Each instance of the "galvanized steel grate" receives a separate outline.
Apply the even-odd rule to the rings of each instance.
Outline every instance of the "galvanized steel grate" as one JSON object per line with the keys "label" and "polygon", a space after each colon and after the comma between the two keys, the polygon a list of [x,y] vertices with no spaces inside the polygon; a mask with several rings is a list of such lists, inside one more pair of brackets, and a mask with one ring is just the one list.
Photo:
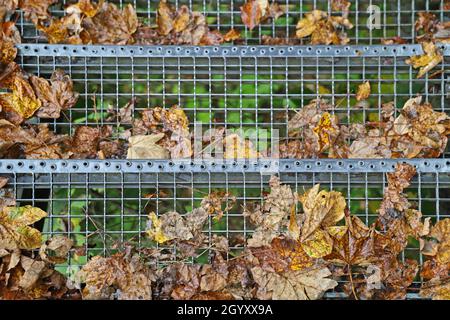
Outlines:
{"label": "galvanized steel grate", "polygon": [[[435,14],[440,21],[448,21],[450,14],[444,8],[445,0],[419,0],[407,1],[395,0],[391,1],[383,0],[353,0],[349,13],[349,19],[355,27],[347,32],[352,44],[380,44],[382,39],[401,37],[409,43],[415,43],[415,31],[414,26],[418,13],[424,11]],[[201,12],[207,17],[207,21],[212,28],[225,32],[232,28],[243,30],[244,44],[260,44],[263,35],[285,38],[292,38],[295,32],[297,22],[304,14],[316,9],[324,11],[330,14],[341,14],[332,9],[331,1],[303,0],[292,1],[286,0],[276,1],[281,5],[287,6],[287,13],[277,20],[264,23],[250,32],[242,22],[240,8],[245,2],[244,0],[221,1],[217,0],[174,0],[170,2],[175,6],[188,5],[192,10]],[[129,3],[133,4],[141,20],[147,23],[155,23],[156,11],[160,0],[112,0],[111,2],[117,4],[122,7]],[[24,19],[23,13],[19,11],[19,18],[17,23],[25,42],[46,42],[45,38],[37,32],[33,24]],[[380,23],[379,28],[373,29],[368,28],[367,24],[372,18],[375,11],[369,10],[371,6],[376,6],[374,10],[379,10]],[[63,9],[65,5],[75,1],[62,0],[52,8],[53,15],[60,16],[64,14]]]}
{"label": "galvanized steel grate", "polygon": [[[337,114],[341,123],[365,123],[379,117],[382,103],[393,101],[398,111],[410,97],[419,95],[432,104],[436,111],[449,112],[450,64],[450,46],[441,45],[445,60],[433,70],[434,77],[415,78],[418,72],[404,62],[407,57],[424,52],[420,45],[396,46],[346,46],[340,47],[320,46],[270,47],[263,46],[243,47],[186,47],[156,46],[142,47],[38,45],[19,45],[19,62],[25,70],[46,78],[58,67],[70,75],[80,96],[78,104],[65,112],[61,118],[56,120],[40,120],[50,122],[55,131],[71,134],[78,125],[112,125],[114,129],[128,126],[112,120],[107,111],[110,107],[117,111],[132,99],[137,98],[135,113],[150,107],[160,106],[167,107],[177,104],[185,111],[192,127],[200,122],[203,130],[222,127],[254,132],[257,136],[264,130],[271,132],[277,128],[280,140],[288,139],[288,121],[299,108],[314,99],[321,98],[329,100],[335,107],[332,113]],[[358,105],[355,98],[358,85],[365,81],[371,81],[372,92],[365,105]]]}
{"label": "galvanized steel grate", "polygon": [[[242,216],[242,206],[255,202],[262,202],[264,193],[269,191],[268,182],[270,176],[263,167],[269,162],[243,162],[227,163],[227,170],[204,163],[153,161],[89,161],[77,160],[63,161],[5,160],[0,167],[0,174],[10,178],[7,186],[1,190],[3,198],[14,197],[20,206],[29,204],[46,210],[49,215],[40,226],[45,237],[61,234],[71,237],[79,247],[84,248],[84,253],[70,258],[67,264],[59,267],[65,271],[74,271],[93,255],[108,255],[117,250],[117,244],[127,241],[141,248],[151,245],[145,234],[148,213],[154,211],[157,215],[173,210],[183,214],[199,206],[203,197],[213,191],[226,191],[236,196],[238,202],[219,222],[211,219],[204,230],[210,244],[198,249],[198,254],[191,262],[206,262],[210,256],[210,246],[214,235],[226,236],[230,243],[231,252],[238,253],[243,249],[241,238],[246,238],[252,233],[252,225]],[[368,224],[374,222],[383,194],[383,188],[387,185],[386,172],[392,171],[395,161],[391,160],[348,161],[344,163],[335,160],[312,160],[304,162],[282,161],[278,164],[284,169],[279,174],[281,181],[300,193],[319,182],[323,189],[340,191],[345,197],[352,212]],[[443,160],[429,160],[426,164],[418,160],[411,160],[418,168],[418,173],[406,192],[411,203],[427,217],[437,220],[450,217],[450,162]],[[402,259],[409,258],[422,259],[417,246],[411,245],[401,255]],[[415,298],[422,280],[418,279],[408,291],[410,298]],[[340,297],[339,292],[330,292],[327,297]]]}

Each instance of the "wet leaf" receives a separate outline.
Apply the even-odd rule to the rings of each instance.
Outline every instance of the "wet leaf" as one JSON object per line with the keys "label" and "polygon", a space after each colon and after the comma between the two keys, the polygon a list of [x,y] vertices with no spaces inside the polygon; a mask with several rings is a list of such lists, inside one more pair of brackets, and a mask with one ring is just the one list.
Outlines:
{"label": "wet leaf", "polygon": [[0,248],[9,250],[20,249],[34,249],[40,247],[42,241],[40,232],[36,229],[29,226],[47,216],[47,213],[37,207],[27,206],[21,207],[4,207],[0,213]]}

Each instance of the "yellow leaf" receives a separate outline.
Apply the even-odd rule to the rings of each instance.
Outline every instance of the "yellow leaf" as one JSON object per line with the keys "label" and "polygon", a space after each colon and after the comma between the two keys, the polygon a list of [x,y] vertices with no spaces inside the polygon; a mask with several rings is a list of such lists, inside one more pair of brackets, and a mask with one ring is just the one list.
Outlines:
{"label": "yellow leaf", "polygon": [[259,153],[253,148],[253,144],[249,140],[241,138],[238,134],[230,134],[224,138],[224,145],[225,149],[224,156],[225,159],[253,159],[259,157]]}
{"label": "yellow leaf", "polygon": [[422,47],[425,54],[413,56],[405,61],[408,64],[412,65],[414,69],[420,68],[418,73],[417,78],[421,78],[423,76],[441,62],[442,62],[443,58],[442,54],[438,50],[433,42],[423,42]]}
{"label": "yellow leaf", "polygon": [[362,84],[359,85],[358,88],[356,96],[357,101],[360,101],[368,98],[371,92],[370,82],[368,81],[367,81]]}
{"label": "yellow leaf", "polygon": [[315,231],[321,227],[325,228],[326,227],[332,226],[343,218],[346,205],[345,199],[340,192],[332,191],[329,192],[324,190],[319,191],[320,185],[318,184],[301,196],[299,198],[303,206],[303,209],[305,213],[305,219],[301,229],[301,235],[300,239],[302,242],[311,239]]}
{"label": "yellow leaf", "polygon": [[327,147],[329,147],[331,142],[330,134],[335,132],[337,130],[333,127],[332,122],[332,117],[329,112],[325,112],[321,117],[317,126],[313,129],[314,133],[318,136],[320,149],[321,151]]}
{"label": "yellow leaf", "polygon": [[46,212],[38,208],[27,205],[23,207],[5,207],[1,213],[0,211],[0,248],[12,250],[15,249],[34,249],[40,247],[42,240],[41,233],[36,229],[28,226],[47,216]]}
{"label": "yellow leaf", "polygon": [[154,212],[149,213],[149,218],[151,223],[151,227],[150,229],[146,231],[149,237],[154,240],[160,244],[161,244],[169,240],[171,240],[163,233],[162,228],[162,223],[158,218]]}
{"label": "yellow leaf", "polygon": [[0,104],[5,108],[10,108],[16,112],[25,119],[30,118],[41,106],[41,102],[37,98],[31,86],[27,80],[20,76],[15,76],[12,82],[9,86],[9,89],[13,92],[5,93],[0,95]]}
{"label": "yellow leaf", "polygon": [[290,218],[290,222],[288,228],[289,234],[294,240],[298,240],[300,235],[300,229],[297,222],[295,210],[295,205],[293,205],[291,209]]}

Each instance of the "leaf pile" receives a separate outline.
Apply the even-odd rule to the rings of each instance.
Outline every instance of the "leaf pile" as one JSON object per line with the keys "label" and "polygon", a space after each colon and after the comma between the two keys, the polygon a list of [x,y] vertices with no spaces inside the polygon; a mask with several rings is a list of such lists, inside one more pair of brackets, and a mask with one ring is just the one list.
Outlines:
{"label": "leaf pile", "polygon": [[[67,298],[76,299],[78,295],[75,290],[70,290],[66,285],[66,280],[64,276],[53,268],[56,263],[64,263],[73,244],[71,240],[62,236],[57,236],[48,240],[42,245],[42,234],[30,225],[46,217],[47,213],[38,208],[29,206],[21,207],[2,206],[0,210],[0,299],[56,299]],[[30,250],[40,248],[38,256],[33,255]]]}
{"label": "leaf pile", "polygon": [[86,44],[114,44],[118,45],[135,44],[168,44],[177,45],[181,44],[202,45],[218,45],[227,41],[233,41],[239,38],[239,33],[233,29],[224,35],[217,30],[210,30],[206,22],[206,17],[198,12],[192,12],[187,6],[183,5],[177,10],[165,0],[160,0],[156,15],[156,26],[150,25],[143,25],[139,20],[135,9],[132,4],[127,4],[123,9],[119,9],[115,4],[102,0],[95,2],[88,0],[81,0],[64,8],[65,15],[61,17],[52,16],[49,12],[49,6],[57,2],[53,0],[36,2],[35,0],[21,0],[18,5],[24,12],[26,18],[34,23],[37,29],[43,32],[49,43]]}
{"label": "leaf pile", "polygon": [[[340,125],[337,117],[330,114],[334,107],[323,100],[315,100],[305,106],[290,119],[288,125],[290,139],[280,146],[281,158],[308,158],[323,157],[323,153],[327,152],[329,158],[419,158],[438,157],[445,149],[450,128],[450,119],[445,113],[434,111],[429,103],[422,103],[421,96],[407,101],[398,116],[394,119],[394,103],[383,104],[381,108],[381,118],[379,122],[370,122],[365,126],[357,124],[345,125]],[[351,140],[350,146],[347,140]]]}

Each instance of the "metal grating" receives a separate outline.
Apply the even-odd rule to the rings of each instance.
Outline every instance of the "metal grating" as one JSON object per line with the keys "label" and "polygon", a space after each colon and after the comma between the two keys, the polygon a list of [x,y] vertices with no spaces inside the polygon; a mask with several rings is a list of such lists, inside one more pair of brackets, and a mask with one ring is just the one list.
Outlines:
{"label": "metal grating", "polygon": [[[144,233],[149,212],[160,214],[173,210],[183,214],[200,205],[202,198],[210,192],[222,190],[236,195],[237,204],[217,222],[211,219],[204,231],[210,243],[215,235],[225,236],[229,239],[231,252],[239,253],[243,248],[239,239],[248,238],[252,231],[252,225],[242,216],[242,206],[254,202],[262,202],[264,193],[269,191],[268,182],[270,175],[264,168],[265,163],[228,163],[228,170],[213,167],[209,164],[181,162],[169,164],[164,161],[132,161],[128,163],[121,161],[59,161],[5,160],[0,167],[0,175],[10,177],[8,185],[2,189],[3,197],[14,197],[20,206],[29,204],[46,210],[49,215],[40,226],[46,238],[59,233],[71,237],[84,253],[70,258],[67,264],[58,266],[64,272],[73,272],[94,255],[109,255],[117,250],[117,245],[127,241],[139,247],[148,247],[150,244]],[[347,161],[345,165],[334,160],[306,161],[299,164],[292,161],[281,161],[279,174],[281,181],[300,193],[319,182],[324,189],[340,191],[346,197],[349,208],[366,223],[372,223],[376,218],[386,182],[385,173],[391,171],[395,162],[387,160]],[[410,201],[428,217],[436,220],[450,218],[450,163],[443,160],[429,160],[426,166],[423,161],[412,160],[419,170],[410,187],[405,191]],[[204,262],[208,261],[211,246],[206,245],[191,262]],[[402,254],[402,258],[421,258],[417,246],[409,246]],[[417,279],[409,291],[409,298],[416,298],[421,279]],[[329,292],[328,297],[340,297],[340,292]]]}
{"label": "metal grating", "polygon": [[[414,26],[418,12],[424,11],[433,13],[442,21],[448,21],[450,14],[444,8],[445,0],[420,0],[406,1],[396,0],[392,1],[382,0],[353,0],[349,13],[349,19],[355,27],[347,32],[352,44],[380,44],[382,39],[401,37],[409,43],[415,43],[415,31]],[[282,5],[286,5],[288,9],[285,15],[275,21],[268,21],[250,31],[242,24],[240,8],[246,1],[242,0],[221,1],[217,0],[174,0],[170,2],[175,6],[188,5],[192,10],[200,12],[207,16],[209,25],[213,28],[225,32],[232,28],[241,30],[244,44],[260,44],[263,35],[285,38],[291,38],[295,33],[297,21],[306,13],[316,9],[335,15],[341,14],[332,10],[331,1],[303,0],[292,1],[286,0],[276,1]],[[134,5],[141,20],[146,23],[155,23],[156,12],[159,0],[109,0],[122,7],[129,3]],[[45,42],[45,38],[37,32],[34,25],[24,19],[23,13],[19,11],[19,18],[17,23],[25,42],[33,43],[38,42]],[[380,19],[380,28],[368,29],[367,23],[374,11],[368,10],[371,6],[375,6],[379,9]],[[51,8],[54,16],[60,16],[64,14],[63,9],[65,5],[74,1],[63,0]]]}
{"label": "metal grating", "polygon": [[[186,113],[192,128],[200,123],[203,131],[215,128],[238,129],[258,135],[264,130],[271,132],[277,128],[280,139],[288,139],[288,121],[302,106],[319,97],[330,101],[335,107],[332,113],[337,114],[341,124],[364,123],[379,118],[382,103],[393,101],[399,110],[410,97],[421,95],[438,111],[449,112],[450,64],[450,46],[442,46],[444,61],[433,70],[434,77],[415,78],[418,72],[404,62],[407,57],[424,52],[420,45],[396,46],[352,46],[338,47],[324,46],[268,47],[264,46],[242,47],[188,47],[156,46],[145,47],[20,45],[18,61],[25,70],[48,79],[56,68],[62,69],[71,76],[80,95],[79,103],[68,111],[58,120],[48,120],[56,132],[72,133],[77,125],[112,125],[115,130],[126,126],[108,119],[108,107],[117,111],[133,98],[137,98],[134,115],[147,108],[158,106],[169,107],[177,103]],[[371,81],[372,92],[365,106],[358,105],[355,98],[358,85],[365,81]]]}

